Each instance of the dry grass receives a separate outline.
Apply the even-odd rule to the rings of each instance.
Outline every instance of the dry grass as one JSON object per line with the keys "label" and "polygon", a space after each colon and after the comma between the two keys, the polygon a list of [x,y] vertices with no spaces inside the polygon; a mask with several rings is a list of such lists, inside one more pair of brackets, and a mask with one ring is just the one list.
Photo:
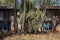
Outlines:
{"label": "dry grass", "polygon": [[28,35],[28,34],[25,36],[23,36],[23,39],[28,40],[60,40],[60,34],[54,34],[50,33],[52,34],[45,34],[41,35],[43,34],[39,35],[40,34],[36,35],[32,34],[34,35]]}
{"label": "dry grass", "polygon": [[60,40],[60,34],[58,33],[51,33],[47,34],[30,34],[22,35],[24,34],[20,35],[15,35],[8,37],[4,38],[4,40]]}
{"label": "dry grass", "polygon": [[[14,35],[8,36],[3,38],[3,40],[60,40],[60,34],[60,30],[58,30],[59,32],[50,32],[49,34],[45,33],[47,34],[29,34],[23,35],[25,34],[19,35]],[[60,27],[58,27],[59,29],[60,29]]]}

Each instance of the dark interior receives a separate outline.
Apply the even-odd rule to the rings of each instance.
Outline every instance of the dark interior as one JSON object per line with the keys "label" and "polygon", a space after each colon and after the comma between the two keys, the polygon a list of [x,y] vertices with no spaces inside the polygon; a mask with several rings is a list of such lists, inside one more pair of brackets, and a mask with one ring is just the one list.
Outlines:
{"label": "dark interior", "polygon": [[10,18],[13,14],[14,11],[12,10],[5,9],[7,10],[2,9],[1,11],[0,9],[0,31],[5,30],[10,30],[11,28],[11,22]]}

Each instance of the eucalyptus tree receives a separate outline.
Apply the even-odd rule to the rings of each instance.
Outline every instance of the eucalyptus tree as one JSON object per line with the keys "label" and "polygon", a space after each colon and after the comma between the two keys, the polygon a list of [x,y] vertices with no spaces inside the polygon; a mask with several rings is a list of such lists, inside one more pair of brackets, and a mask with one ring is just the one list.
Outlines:
{"label": "eucalyptus tree", "polygon": [[10,6],[14,6],[14,0],[0,0],[0,5],[4,5],[3,6],[5,5]]}
{"label": "eucalyptus tree", "polygon": [[[44,20],[45,14],[47,9],[46,8],[47,6],[51,6],[51,5],[56,3],[54,2],[53,2],[50,0],[28,0],[24,1],[26,2],[25,8],[26,6],[26,11],[29,11],[25,14],[26,16],[25,21],[26,19],[26,25],[31,27],[34,26],[35,26],[35,27],[39,25],[39,27],[42,21],[40,20]],[[24,2],[23,0],[21,8],[24,9]],[[43,13],[40,9],[40,7],[44,8],[44,12]],[[39,9],[36,11],[30,9],[34,9],[35,8]],[[38,19],[39,22],[37,22]]]}
{"label": "eucalyptus tree", "polygon": [[4,5],[5,4],[5,0],[0,0],[0,5]]}
{"label": "eucalyptus tree", "polygon": [[8,6],[14,6],[15,3],[14,0],[5,0],[5,4]]}

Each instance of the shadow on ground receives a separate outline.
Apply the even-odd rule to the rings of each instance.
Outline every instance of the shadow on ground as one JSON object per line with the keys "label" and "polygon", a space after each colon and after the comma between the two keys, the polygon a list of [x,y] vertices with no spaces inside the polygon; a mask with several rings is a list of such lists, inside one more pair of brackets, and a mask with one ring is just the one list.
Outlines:
{"label": "shadow on ground", "polygon": [[1,33],[0,36],[0,40],[6,40],[3,38],[11,37],[12,36],[17,34],[10,34],[12,33],[8,34]]}
{"label": "shadow on ground", "polygon": [[[11,40],[11,39],[8,39],[8,37],[11,38],[11,37],[15,39],[12,39],[12,40],[16,40],[17,39],[17,40],[20,40],[20,39],[22,40],[27,37],[25,37],[27,35],[30,38],[32,35],[34,35],[33,37],[34,38],[34,36],[36,35],[37,36],[39,35],[39,39],[41,36],[44,36],[44,34],[49,34],[50,35],[51,32],[50,33],[47,33],[48,32],[36,33],[35,35],[34,33],[27,33],[25,35],[21,37],[20,35],[22,35],[22,34],[11,34],[11,33],[10,34],[4,34],[4,33],[2,33],[0,34],[0,40],[6,40],[6,39],[3,38],[7,38],[7,40]],[[60,35],[60,34],[57,34],[58,32],[55,31],[55,32],[52,32],[53,35],[51,36]],[[45,35],[46,37],[47,35]],[[54,35],[54,34],[56,34]],[[27,34],[28,34],[28,35]],[[60,37],[59,37],[60,38]]]}

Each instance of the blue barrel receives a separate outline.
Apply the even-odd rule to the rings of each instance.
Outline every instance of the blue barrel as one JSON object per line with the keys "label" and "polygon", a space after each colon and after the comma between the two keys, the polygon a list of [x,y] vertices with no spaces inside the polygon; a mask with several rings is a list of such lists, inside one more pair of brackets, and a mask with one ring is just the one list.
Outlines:
{"label": "blue barrel", "polygon": [[52,21],[47,21],[43,22],[43,28],[46,30],[52,30],[53,26],[53,25]]}

